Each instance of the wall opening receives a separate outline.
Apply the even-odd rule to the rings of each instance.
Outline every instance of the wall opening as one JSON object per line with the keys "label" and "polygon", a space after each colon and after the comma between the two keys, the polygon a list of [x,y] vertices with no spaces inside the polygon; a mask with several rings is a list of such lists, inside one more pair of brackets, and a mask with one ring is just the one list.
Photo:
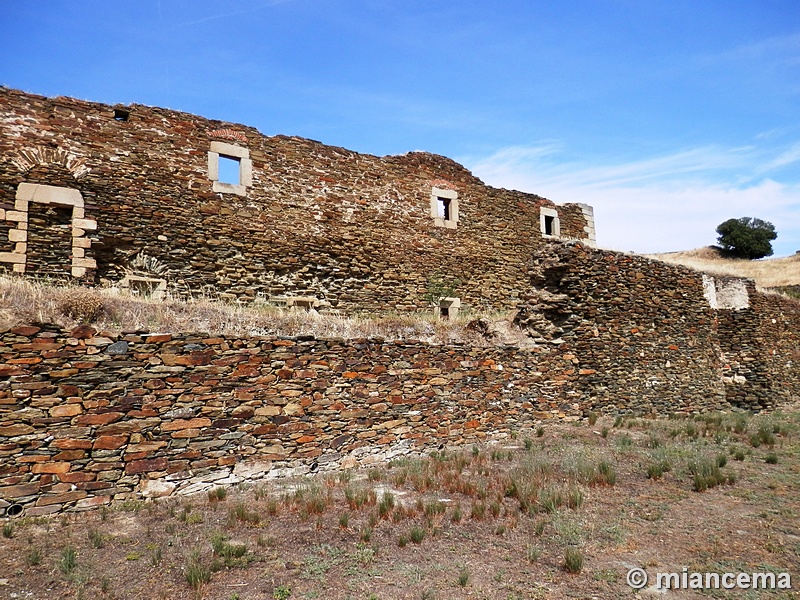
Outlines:
{"label": "wall opening", "polygon": [[430,212],[431,216],[434,220],[434,225],[438,227],[443,227],[452,229],[456,228],[459,217],[459,211],[458,194],[453,190],[442,189],[434,187],[431,192],[430,205]]}
{"label": "wall opening", "polygon": [[460,298],[453,297],[441,298],[438,305],[435,309],[435,315],[442,320],[447,320],[457,318],[461,307],[461,303]]}
{"label": "wall opening", "polygon": [[446,198],[437,198],[437,215],[445,220],[450,220],[451,216],[451,208],[450,206],[451,200]]}
{"label": "wall opening", "polygon": [[542,235],[546,237],[560,237],[560,222],[558,213],[554,208],[540,207],[540,227]]}
{"label": "wall opening", "polygon": [[28,220],[26,273],[37,276],[52,277],[65,277],[70,275],[72,263],[72,206],[30,204]]}
{"label": "wall opening", "polygon": [[235,185],[240,185],[241,180],[240,175],[240,161],[238,158],[220,155],[218,164],[219,172],[219,182]]}
{"label": "wall opening", "polygon": [[210,145],[210,150],[208,154],[208,172],[214,192],[227,193],[246,196],[248,187],[252,185],[252,163],[249,157],[249,149],[223,142],[213,141]]}
{"label": "wall opening", "polygon": [[118,121],[127,122],[130,116],[130,112],[126,110],[122,109],[114,109],[114,120]]}
{"label": "wall opening", "polygon": [[553,235],[554,227],[555,217],[549,216],[545,216],[545,232],[544,230],[545,235]]}
{"label": "wall opening", "polygon": [[11,264],[14,272],[21,273],[31,272],[45,276],[69,274],[73,277],[84,277],[89,269],[98,268],[95,259],[86,256],[92,245],[92,239],[87,235],[88,231],[97,230],[97,221],[85,218],[83,197],[77,189],[24,182],[18,186],[13,210],[0,209],[5,215],[5,220],[15,223],[15,227],[8,229],[8,240],[15,244],[12,252],[0,252],[0,263]]}

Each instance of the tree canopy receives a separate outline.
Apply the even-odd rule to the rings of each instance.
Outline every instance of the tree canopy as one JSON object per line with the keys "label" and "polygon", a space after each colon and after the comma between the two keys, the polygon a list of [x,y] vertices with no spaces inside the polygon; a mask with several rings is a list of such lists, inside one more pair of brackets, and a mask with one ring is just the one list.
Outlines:
{"label": "tree canopy", "polygon": [[718,235],[718,242],[723,249],[740,258],[757,259],[772,255],[773,251],[771,243],[777,236],[774,225],[769,222],[757,218],[747,217],[742,217],[737,219],[733,218],[726,220],[715,229]]}

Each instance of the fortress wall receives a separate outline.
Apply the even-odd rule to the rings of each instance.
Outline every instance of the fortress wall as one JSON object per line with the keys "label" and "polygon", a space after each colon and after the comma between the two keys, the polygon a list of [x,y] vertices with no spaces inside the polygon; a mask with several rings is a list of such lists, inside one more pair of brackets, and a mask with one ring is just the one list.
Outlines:
{"label": "fortress wall", "polygon": [[[130,270],[132,260],[141,252],[158,259],[169,270],[165,276],[173,293],[185,296],[205,294],[245,302],[277,296],[312,296],[342,310],[376,312],[431,310],[424,298],[434,278],[461,280],[454,292],[467,308],[512,310],[517,304],[526,259],[542,241],[540,207],[558,210],[565,237],[586,237],[587,219],[580,209],[557,207],[550,201],[531,194],[490,188],[452,160],[422,152],[379,158],[295,137],[265,136],[253,128],[142,105],[115,107],[66,98],[45,98],[0,87],[0,269],[35,274],[60,272],[91,284],[121,281]],[[64,250],[81,261],[66,264],[56,255],[44,266],[32,260],[20,265],[24,253],[43,245],[61,248],[63,227],[28,244],[9,237],[8,228],[17,227],[15,207],[20,183],[26,182],[79,190],[84,204],[83,217],[97,226],[84,232],[87,248]],[[210,150],[243,152],[240,190],[214,183]],[[431,212],[431,194],[436,190],[458,194],[456,227],[438,226]],[[44,209],[41,203],[31,202],[30,211]]]}
{"label": "fortress wall", "polygon": [[532,261],[530,273],[531,288],[518,316],[518,322],[544,341],[562,341],[569,347],[584,370],[595,371],[586,378],[589,407],[667,413],[693,404],[705,396],[710,406],[729,406],[753,410],[771,408],[800,394],[799,342],[800,302],[756,292],[752,283],[745,280],[715,279],[692,270],[633,255],[593,249],[581,244],[553,244]]}
{"label": "fortress wall", "polygon": [[[544,418],[577,418],[591,410],[639,414],[660,408],[668,412],[726,408],[715,391],[718,380],[698,377],[691,388],[684,373],[660,392],[663,404],[647,388],[649,361],[641,359],[636,376],[624,379],[615,365],[588,361],[585,347],[568,342],[523,349],[512,347],[475,348],[377,340],[210,338],[203,335],[132,334],[113,336],[82,325],[71,332],[22,325],[2,334],[0,353],[0,505],[21,504],[29,515],[84,509],[118,499],[200,490],[216,481],[226,483],[274,475],[287,468],[306,472],[315,461],[321,469],[363,465],[399,453],[475,442],[493,436],[528,430]],[[663,349],[674,361],[669,374],[687,368],[681,351]],[[618,376],[620,380],[612,390],[604,391]],[[653,341],[653,353],[661,351],[661,345]]]}
{"label": "fortress wall", "polygon": [[749,305],[746,309],[718,311],[719,342],[725,359],[723,369],[726,385],[726,392],[730,401],[739,404],[745,396],[749,396],[761,406],[773,407],[800,395],[800,306],[799,302],[779,295],[757,292],[752,282],[748,282]]}

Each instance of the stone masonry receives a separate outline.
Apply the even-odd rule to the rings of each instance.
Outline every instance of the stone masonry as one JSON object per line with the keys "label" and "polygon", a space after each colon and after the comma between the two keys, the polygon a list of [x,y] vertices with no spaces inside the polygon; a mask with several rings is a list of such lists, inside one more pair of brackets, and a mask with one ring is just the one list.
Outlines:
{"label": "stone masonry", "polygon": [[[581,204],[559,205],[533,194],[490,188],[453,160],[421,152],[378,158],[296,137],[264,136],[253,128],[169,110],[138,105],[116,107],[61,97],[51,99],[0,87],[0,269],[36,276],[76,278],[88,284],[118,284],[131,274],[132,261],[145,254],[166,267],[160,275],[170,293],[185,297],[203,295],[244,302],[297,297],[312,297],[318,306],[348,311],[379,312],[431,310],[424,297],[433,278],[461,281],[455,293],[464,309],[495,310],[516,308],[527,259],[546,238],[542,210],[553,211],[560,239],[595,240],[592,208]],[[235,173],[226,182],[223,162],[233,166]],[[72,210],[58,219],[57,210]]]}

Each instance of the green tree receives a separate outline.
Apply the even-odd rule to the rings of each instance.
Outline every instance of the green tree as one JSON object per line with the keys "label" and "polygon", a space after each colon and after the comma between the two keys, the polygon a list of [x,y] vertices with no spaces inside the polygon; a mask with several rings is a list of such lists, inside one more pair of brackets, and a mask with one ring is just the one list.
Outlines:
{"label": "green tree", "polygon": [[718,242],[722,248],[741,258],[756,259],[772,255],[773,251],[771,243],[778,236],[772,223],[756,218],[742,217],[737,219],[729,219],[719,225],[716,229],[718,236]]}

